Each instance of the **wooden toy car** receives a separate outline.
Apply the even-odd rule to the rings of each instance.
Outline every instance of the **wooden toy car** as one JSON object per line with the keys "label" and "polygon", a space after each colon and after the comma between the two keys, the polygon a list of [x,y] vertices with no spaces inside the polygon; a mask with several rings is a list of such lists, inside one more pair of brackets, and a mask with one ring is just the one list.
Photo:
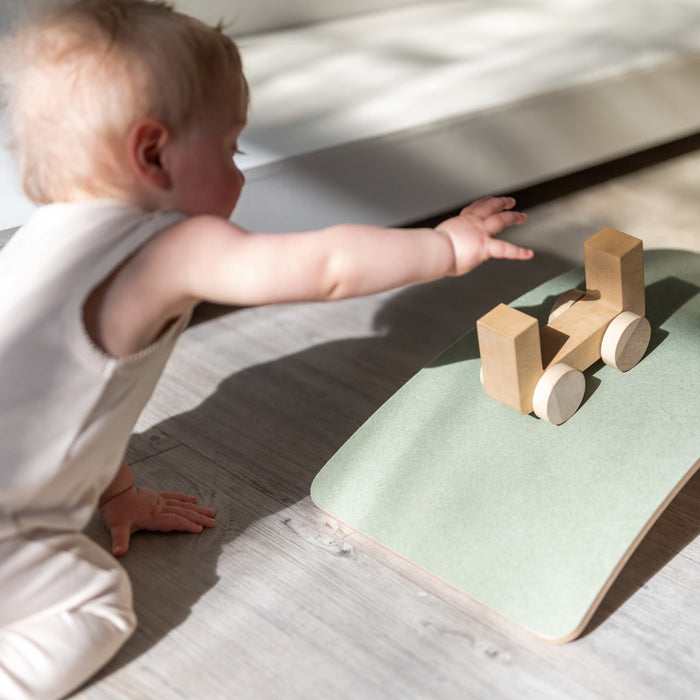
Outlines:
{"label": "wooden toy car", "polygon": [[643,241],[606,226],[584,243],[586,291],[570,290],[561,295],[555,303],[546,325],[540,331],[537,319],[504,304],[498,306],[477,321],[477,333],[482,366],[481,380],[487,395],[525,414],[533,412],[539,417],[558,425],[567,420],[578,410],[584,395],[585,383],[583,371],[599,359],[622,371],[627,371],[641,360],[649,343],[651,328],[645,314],[643,255]]}

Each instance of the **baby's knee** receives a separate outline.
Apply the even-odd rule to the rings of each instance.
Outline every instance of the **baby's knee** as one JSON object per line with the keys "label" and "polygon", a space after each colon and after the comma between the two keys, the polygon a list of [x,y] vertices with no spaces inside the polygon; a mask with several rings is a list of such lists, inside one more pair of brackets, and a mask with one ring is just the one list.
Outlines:
{"label": "baby's knee", "polygon": [[[6,556],[0,569],[0,590],[11,605],[0,609],[0,645],[3,649],[0,665],[0,697],[54,698],[63,696],[84,682],[115,655],[137,626],[133,609],[131,584],[125,570],[112,556],[79,534],[25,540],[4,548]],[[38,585],[37,581],[51,581],[51,585]]]}
{"label": "baby's knee", "polygon": [[93,580],[83,589],[81,611],[82,613],[93,617],[114,629],[115,638],[125,640],[132,634],[136,627],[137,622],[133,607],[132,588],[127,574],[121,566],[114,562],[114,568],[98,570]]}
{"label": "baby's knee", "polygon": [[76,559],[80,567],[84,567],[83,574],[76,578],[77,587],[75,593],[76,598],[74,610],[80,613],[80,617],[86,620],[94,619],[97,629],[109,630],[108,635],[120,646],[132,633],[136,627],[136,617],[134,612],[131,582],[124,568],[107,552],[85,538],[76,543],[73,553],[79,555]]}

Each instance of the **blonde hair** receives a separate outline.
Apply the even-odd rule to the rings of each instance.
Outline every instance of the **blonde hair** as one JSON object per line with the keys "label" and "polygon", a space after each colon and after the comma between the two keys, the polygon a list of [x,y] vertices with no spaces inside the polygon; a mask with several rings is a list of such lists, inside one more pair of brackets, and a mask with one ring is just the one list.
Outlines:
{"label": "blonde hair", "polygon": [[27,196],[40,204],[68,198],[70,192],[81,191],[97,196],[108,196],[127,186],[125,138],[131,123],[144,116],[159,119],[174,133],[186,129],[205,108],[214,106],[216,97],[228,92],[234,100],[245,94],[245,104],[239,105],[243,121],[247,108],[247,90],[238,49],[219,26],[214,28],[175,10],[166,2],[143,0],[79,0],[52,8],[26,24],[3,42],[2,69],[10,143]]}

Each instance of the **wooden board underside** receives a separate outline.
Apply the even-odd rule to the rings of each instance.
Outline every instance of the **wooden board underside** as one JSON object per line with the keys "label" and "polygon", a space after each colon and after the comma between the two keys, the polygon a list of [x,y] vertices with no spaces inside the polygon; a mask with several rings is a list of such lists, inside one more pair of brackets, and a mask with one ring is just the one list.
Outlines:
{"label": "wooden board underside", "polygon": [[[677,251],[650,251],[645,254],[647,314],[653,328],[649,351],[640,364],[625,374],[598,363],[586,372],[587,390],[582,407],[565,425],[556,426],[516,412],[486,397],[480,384],[476,333],[470,332],[410,380],[361,427],[317,475],[310,492],[317,506],[540,636],[553,641],[570,641],[582,632],[623,565],[672,498],[700,466],[700,256]],[[545,322],[554,300],[564,290],[583,284],[582,268],[547,282],[511,304]]]}

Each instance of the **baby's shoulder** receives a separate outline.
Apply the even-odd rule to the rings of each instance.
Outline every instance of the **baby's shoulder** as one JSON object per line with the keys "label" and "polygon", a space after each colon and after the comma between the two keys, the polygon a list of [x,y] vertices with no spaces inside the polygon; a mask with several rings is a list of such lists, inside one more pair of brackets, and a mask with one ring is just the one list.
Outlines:
{"label": "baby's shoulder", "polygon": [[213,256],[220,254],[241,242],[248,233],[232,223],[216,216],[201,215],[183,219],[165,227],[150,239],[137,253],[135,261],[136,265],[146,265],[153,268],[187,268],[193,265],[200,264],[203,259],[211,260]]}

